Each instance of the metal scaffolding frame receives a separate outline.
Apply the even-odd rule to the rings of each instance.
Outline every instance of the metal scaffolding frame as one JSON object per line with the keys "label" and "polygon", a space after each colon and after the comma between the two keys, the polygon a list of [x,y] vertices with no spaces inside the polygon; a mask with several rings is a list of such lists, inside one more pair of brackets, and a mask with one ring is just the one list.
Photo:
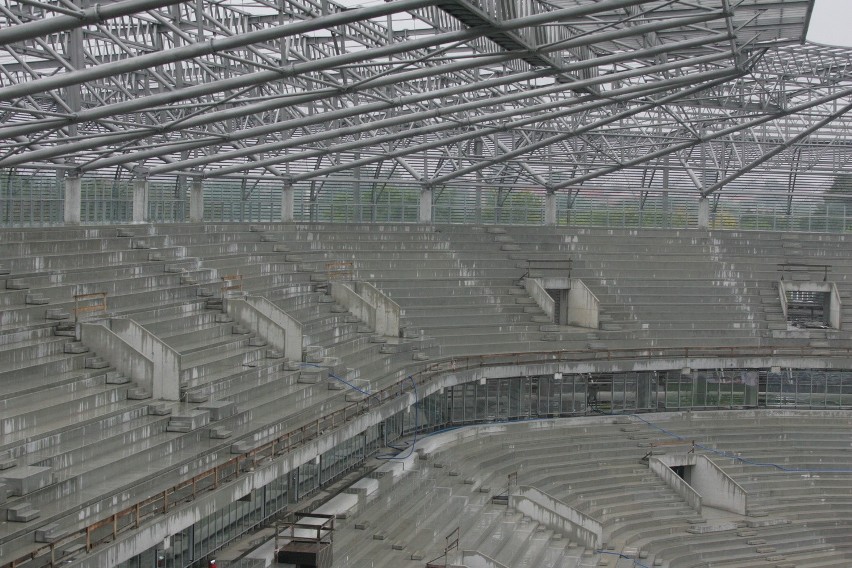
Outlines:
{"label": "metal scaffolding frame", "polygon": [[4,0],[0,7],[0,173],[44,171],[59,177],[99,176],[120,179],[236,180],[244,184],[279,182],[320,192],[325,183],[361,180],[467,191],[486,186],[507,195],[517,188],[573,198],[582,193],[646,196],[671,192],[706,197],[746,195],[769,199],[820,196],[850,167],[851,50],[804,42],[814,0],[404,0],[355,7],[324,0],[129,0],[100,4],[84,0]]}

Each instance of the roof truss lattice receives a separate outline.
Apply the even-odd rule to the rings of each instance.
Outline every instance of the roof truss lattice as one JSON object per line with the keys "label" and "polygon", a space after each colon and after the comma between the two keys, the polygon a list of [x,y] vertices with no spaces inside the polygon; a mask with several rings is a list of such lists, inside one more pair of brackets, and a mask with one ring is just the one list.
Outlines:
{"label": "roof truss lattice", "polygon": [[814,0],[400,0],[351,8],[326,0],[237,0],[225,1],[124,0],[108,3],[4,0],[0,8],[0,169],[49,168],[74,174],[279,179],[295,183],[365,174],[432,186],[488,184],[508,189],[521,187],[553,192],[589,187],[635,191],[662,188],[662,179],[647,172],[666,169],[666,187],[706,195],[736,192],[737,184],[755,175],[801,180],[802,191],[823,189],[849,164],[847,111],[852,103],[851,50],[802,43]]}

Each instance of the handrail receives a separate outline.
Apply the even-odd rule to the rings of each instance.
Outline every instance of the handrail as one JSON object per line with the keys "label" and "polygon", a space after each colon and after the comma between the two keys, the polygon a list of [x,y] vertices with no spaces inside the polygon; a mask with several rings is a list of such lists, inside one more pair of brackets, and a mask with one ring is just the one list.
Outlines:
{"label": "handrail", "polygon": [[[37,546],[30,553],[1,565],[12,568],[25,561],[49,554],[57,560],[56,553],[69,543],[86,536],[86,552],[107,541],[114,541],[123,531],[139,528],[141,522],[161,512],[166,513],[169,509],[169,497],[191,486],[193,499],[198,491],[199,481],[210,479],[209,485],[216,489],[220,483],[236,480],[246,472],[243,466],[254,463],[258,459],[279,457],[319,437],[330,434],[333,429],[344,425],[353,418],[368,413],[371,409],[399,398],[444,372],[474,369],[489,366],[506,366],[524,363],[546,363],[593,360],[648,360],[659,357],[766,356],[781,355],[806,356],[820,350],[820,357],[852,355],[852,347],[832,350],[832,355],[825,355],[825,348],[799,347],[784,348],[728,346],[691,348],[687,347],[633,348],[618,349],[535,351],[450,357],[424,365],[421,370],[404,377],[398,382],[290,431],[162,491],[50,543]],[[111,525],[112,532],[98,539],[91,538],[94,531]],[[128,516],[132,521],[121,526],[120,520]]]}
{"label": "handrail", "polygon": [[325,263],[325,271],[329,280],[332,281],[348,281],[352,280],[354,272],[353,267],[353,262],[338,260]]}
{"label": "handrail", "polygon": [[827,273],[832,270],[832,265],[824,264],[814,264],[790,262],[784,262],[777,265],[782,273],[781,280],[784,280],[784,275],[789,268],[792,273],[794,268],[815,269],[821,269],[824,273],[824,277],[823,281],[827,281]]}
{"label": "handrail", "polygon": [[[73,295],[74,301],[74,310],[75,322],[79,320],[79,314],[89,312],[105,312],[108,310],[107,303],[107,299],[108,293],[104,291],[100,292],[88,293]],[[97,303],[86,305],[79,305],[83,302],[89,302],[93,301]]]}
{"label": "handrail", "polygon": [[567,265],[567,278],[571,278],[573,266],[573,260],[570,256],[566,258],[558,258],[554,257],[548,258],[540,257],[535,257],[535,255],[525,255],[529,258],[525,258],[526,266],[526,271],[522,278],[532,278],[536,277],[532,273],[533,270],[560,270],[565,267],[558,265]]}
{"label": "handrail", "polygon": [[242,295],[243,289],[243,276],[238,273],[235,274],[227,274],[222,276],[221,297],[225,298],[230,295],[231,292],[235,292]]}

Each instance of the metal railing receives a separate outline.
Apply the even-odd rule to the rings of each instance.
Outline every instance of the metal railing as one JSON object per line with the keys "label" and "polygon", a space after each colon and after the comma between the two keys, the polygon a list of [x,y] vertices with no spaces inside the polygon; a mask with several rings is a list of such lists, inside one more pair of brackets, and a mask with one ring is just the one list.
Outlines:
{"label": "metal railing", "polygon": [[[409,182],[392,183],[388,180],[359,182],[361,187],[356,191],[353,182],[338,181],[325,183],[321,190],[296,186],[294,196],[294,217],[299,222],[341,222],[418,223],[421,188]],[[689,194],[655,195],[640,199],[623,190],[613,196],[585,194],[573,198],[561,193],[556,195],[556,222],[557,226],[616,228],[696,228],[698,223],[698,197]],[[852,231],[852,204],[815,195],[790,203],[755,198],[719,201],[710,209],[709,228],[719,230],[751,230],[843,233]],[[545,221],[545,195],[543,191],[448,187],[434,193],[431,216],[435,224],[472,224],[543,225]],[[61,178],[42,174],[0,174],[0,227],[57,225],[64,222],[64,190]],[[203,220],[207,222],[278,222],[281,218],[281,185],[274,182],[259,182],[249,187],[233,182],[214,180],[205,182]],[[132,219],[133,181],[125,179],[84,178],[81,188],[81,222],[85,224],[127,223]],[[161,180],[151,180],[149,191],[148,221],[160,223],[188,221],[189,189]]]}

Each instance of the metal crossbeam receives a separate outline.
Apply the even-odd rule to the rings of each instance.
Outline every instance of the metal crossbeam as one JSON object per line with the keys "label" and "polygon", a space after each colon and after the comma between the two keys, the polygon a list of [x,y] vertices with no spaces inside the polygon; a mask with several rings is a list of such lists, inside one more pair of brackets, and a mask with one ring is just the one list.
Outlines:
{"label": "metal crossbeam", "polygon": [[754,175],[770,176],[785,193],[825,191],[852,161],[848,110],[852,101],[852,50],[802,43],[814,0],[603,0],[401,0],[362,7],[307,0],[253,0],[249,2],[127,0],[75,9],[70,4],[5,0],[0,7],[0,168],[60,171],[86,175],[252,179],[284,179],[313,184],[338,176],[362,177],[369,164],[377,182],[399,181],[433,187],[472,187],[494,182],[505,196],[518,186],[575,194],[595,179],[596,187],[647,195],[665,189],[705,196],[754,191],[747,181]]}

